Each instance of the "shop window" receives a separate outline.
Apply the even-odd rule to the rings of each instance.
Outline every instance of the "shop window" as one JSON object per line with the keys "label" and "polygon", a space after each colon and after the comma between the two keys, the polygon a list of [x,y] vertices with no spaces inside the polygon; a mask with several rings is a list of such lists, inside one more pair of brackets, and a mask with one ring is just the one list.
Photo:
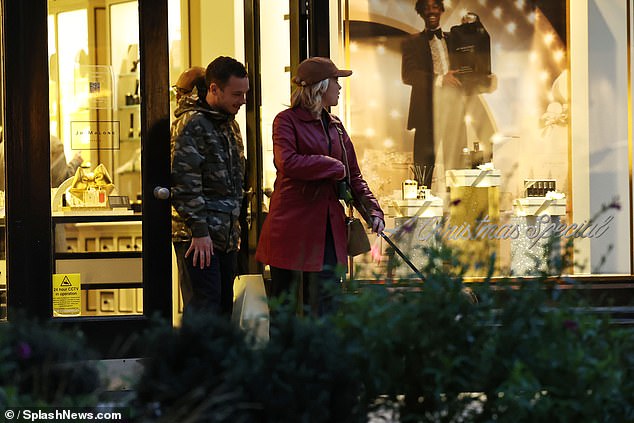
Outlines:
{"label": "shop window", "polygon": [[[471,276],[483,276],[487,271],[473,263],[487,264],[493,256],[496,276],[532,276],[541,272],[580,275],[631,274],[630,154],[628,148],[628,36],[625,4],[599,0],[589,2],[537,1],[444,0],[444,12],[437,5],[427,23],[434,25],[438,15],[443,37],[420,33],[426,26],[411,0],[376,1],[349,0],[331,15],[340,19],[342,31],[336,34],[334,57],[355,73],[347,80],[340,113],[353,140],[363,175],[386,212],[388,235],[420,267],[427,259],[422,247],[442,242],[463,252]],[[377,237],[375,255],[355,260],[357,278],[375,278],[377,274],[401,278],[414,274],[407,266],[387,259],[395,253]],[[452,77],[437,77],[449,71],[461,84],[456,89]],[[436,1],[418,2],[433,9]],[[573,261],[559,267],[564,255]]]}
{"label": "shop window", "polygon": [[77,2],[67,3],[49,1],[49,91],[51,170],[50,174],[54,262],[52,303],[54,317],[142,314],[142,276],[141,169],[141,109],[139,43],[138,3],[134,1]]}
{"label": "shop window", "polygon": [[[262,119],[261,129],[262,133],[263,167],[263,181],[265,208],[265,213],[268,209],[269,196],[272,192],[276,174],[276,170],[273,161],[273,150],[272,129],[275,116],[290,105],[291,85],[289,81],[291,77],[290,68],[290,33],[289,6],[288,2],[276,2],[261,9],[260,24],[261,59],[262,99],[261,115]],[[271,45],[276,45],[275,49],[265,48]]]}

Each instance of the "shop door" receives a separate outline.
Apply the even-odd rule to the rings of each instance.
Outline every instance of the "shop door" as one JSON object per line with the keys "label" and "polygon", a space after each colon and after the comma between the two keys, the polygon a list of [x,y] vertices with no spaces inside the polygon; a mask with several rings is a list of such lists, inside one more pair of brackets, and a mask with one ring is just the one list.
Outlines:
{"label": "shop door", "polygon": [[[147,325],[149,316],[158,315],[171,322],[171,258],[169,192],[169,91],[167,47],[167,1],[75,0],[49,0],[26,6],[7,4],[5,8],[7,53],[13,52],[15,59],[6,63],[6,82],[16,88],[7,91],[7,145],[7,162],[7,221],[17,222],[8,226],[8,263],[8,271],[20,276],[9,295],[9,307],[24,308],[33,315],[79,326],[86,332],[92,343],[112,355],[133,355],[122,347],[130,337]],[[33,254],[38,254],[37,266],[24,258]],[[28,20],[31,34],[19,24]]]}
{"label": "shop door", "polygon": [[[147,1],[106,0],[102,2],[86,2],[79,8],[75,5],[69,10],[58,2],[49,2],[49,50],[51,150],[53,276],[52,317],[68,318],[92,317],[122,323],[116,335],[125,339],[127,325],[133,320],[142,325],[146,317],[157,312],[167,318],[171,316],[169,193],[168,65],[166,53],[153,44],[158,40],[155,29],[163,27],[162,34],[167,34],[167,7],[157,9],[156,1],[148,11]],[[75,296],[76,305],[64,294],[75,285],[81,288]],[[62,146],[66,157],[56,157],[56,149]],[[143,28],[152,28],[152,32],[143,33]],[[65,172],[62,178],[57,171]]]}

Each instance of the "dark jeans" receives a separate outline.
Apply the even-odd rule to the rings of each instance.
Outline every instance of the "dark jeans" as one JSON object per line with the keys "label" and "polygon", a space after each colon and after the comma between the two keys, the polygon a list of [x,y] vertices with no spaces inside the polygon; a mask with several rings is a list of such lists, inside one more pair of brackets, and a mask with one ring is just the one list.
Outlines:
{"label": "dark jeans", "polygon": [[174,243],[177,261],[180,285],[185,305],[184,314],[193,311],[201,311],[206,310],[230,318],[233,307],[233,284],[237,267],[237,252],[233,251],[226,253],[215,251],[211,259],[210,267],[202,268],[193,266],[192,255],[185,259],[185,254],[190,245],[190,241]]}
{"label": "dark jeans", "polygon": [[332,298],[332,290],[336,289],[340,281],[340,277],[336,273],[337,260],[333,237],[329,222],[328,220],[326,232],[326,239],[324,251],[324,262],[323,269],[318,272],[304,272],[295,270],[283,269],[271,266],[271,283],[269,291],[270,296],[274,298],[278,297],[283,294],[290,296],[295,295],[298,290],[297,288],[301,286],[303,295],[303,306],[309,306],[312,314],[316,316],[322,316],[335,310]]}

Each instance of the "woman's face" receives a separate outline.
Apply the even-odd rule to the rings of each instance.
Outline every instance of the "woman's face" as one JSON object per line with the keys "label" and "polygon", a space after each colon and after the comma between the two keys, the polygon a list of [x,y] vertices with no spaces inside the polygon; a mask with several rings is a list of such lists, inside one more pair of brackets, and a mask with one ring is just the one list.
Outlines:
{"label": "woman's face", "polygon": [[334,77],[335,78],[329,78],[329,82],[328,87],[324,94],[322,96],[322,105],[327,108],[327,107],[336,106],[338,103],[339,94],[341,87],[338,82],[338,78]]}

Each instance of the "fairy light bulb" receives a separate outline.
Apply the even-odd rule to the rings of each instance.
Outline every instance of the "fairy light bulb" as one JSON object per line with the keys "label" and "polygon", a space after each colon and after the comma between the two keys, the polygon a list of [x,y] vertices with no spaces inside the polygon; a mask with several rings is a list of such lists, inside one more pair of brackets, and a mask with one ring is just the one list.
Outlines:
{"label": "fairy light bulb", "polygon": [[545,33],[543,40],[546,45],[546,46],[550,46],[554,40],[554,34],[552,33],[547,33],[546,35]]}

